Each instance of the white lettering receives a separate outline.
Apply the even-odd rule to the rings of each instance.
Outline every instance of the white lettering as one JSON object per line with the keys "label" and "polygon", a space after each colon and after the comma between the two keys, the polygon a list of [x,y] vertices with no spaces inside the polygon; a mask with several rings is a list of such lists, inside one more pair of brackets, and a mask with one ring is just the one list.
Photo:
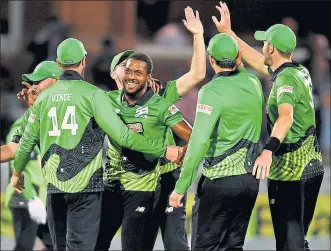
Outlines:
{"label": "white lettering", "polygon": [[52,97],[52,102],[59,102],[70,101],[72,98],[72,94],[70,93],[66,93],[64,94],[53,94]]}

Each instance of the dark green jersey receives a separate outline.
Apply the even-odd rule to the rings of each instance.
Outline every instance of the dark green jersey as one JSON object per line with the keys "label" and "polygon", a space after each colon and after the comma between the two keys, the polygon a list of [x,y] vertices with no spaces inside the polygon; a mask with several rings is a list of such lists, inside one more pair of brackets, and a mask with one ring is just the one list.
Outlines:
{"label": "dark green jersey", "polygon": [[196,175],[199,165],[205,156],[205,161],[202,172],[203,175],[212,179],[243,174],[251,171],[255,160],[259,154],[258,143],[260,138],[264,100],[263,94],[260,82],[254,75],[241,68],[240,71],[228,72],[222,72],[215,75],[212,81],[207,84],[199,90],[198,101],[194,125],[187,152],[184,161],[180,178],[176,185],[176,191],[181,194],[185,193],[192,183]]}
{"label": "dark green jersey", "polygon": [[[45,203],[46,201],[46,187],[42,175],[40,163],[40,153],[38,148],[36,147],[34,151],[31,153],[30,158],[26,166],[24,173],[25,187],[23,195],[20,195],[14,191],[13,187],[9,183],[6,189],[5,205],[12,207],[26,207],[26,200],[32,199],[37,196]],[[14,140],[14,143],[18,143],[15,138],[21,136],[27,123],[27,118],[30,114],[30,108],[25,114],[12,125],[6,139],[6,143],[8,144]],[[10,161],[10,166],[11,172],[14,168],[14,161]]]}
{"label": "dark green jersey", "polygon": [[29,156],[35,145],[39,143],[42,157],[42,170],[45,181],[48,186],[48,193],[59,193],[94,192],[103,190],[102,173],[102,159],[101,152],[105,133],[115,142],[122,146],[149,154],[150,159],[156,159],[163,155],[165,148],[162,140],[152,140],[128,129],[118,117],[106,93],[100,89],[84,81],[83,77],[79,73],[72,71],[65,71],[58,81],[40,94],[32,109],[27,125],[16,152],[15,169],[20,171],[24,170]]}
{"label": "dark green jersey", "polygon": [[278,118],[278,106],[285,103],[292,105],[294,110],[293,123],[290,129],[274,157],[270,171],[269,178],[276,180],[298,180],[310,177],[323,172],[322,159],[315,133],[315,115],[312,90],[312,82],[308,70],[301,65],[296,63],[285,63],[274,72],[270,72],[272,76],[273,85],[270,94],[267,107],[270,126],[272,128]]}
{"label": "dark green jersey", "polygon": [[[159,139],[165,142],[167,130],[178,123],[183,119],[178,109],[172,104],[160,96],[153,93],[152,89],[150,89],[133,105],[128,104],[124,97],[123,92],[119,91],[114,91],[107,93],[115,106],[115,111],[122,120],[130,129],[146,136],[152,139]],[[159,164],[159,160],[151,160],[148,154],[139,153],[135,151],[122,147],[122,148],[115,144],[110,140],[111,143],[107,153],[109,160],[107,164],[104,176],[110,186],[116,184],[120,183],[123,189],[137,191],[153,191],[156,189],[160,172]]]}

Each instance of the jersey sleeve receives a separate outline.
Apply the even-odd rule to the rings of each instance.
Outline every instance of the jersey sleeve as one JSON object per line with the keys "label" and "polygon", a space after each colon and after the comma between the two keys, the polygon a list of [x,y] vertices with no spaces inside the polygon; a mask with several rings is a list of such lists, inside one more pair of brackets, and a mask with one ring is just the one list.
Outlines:
{"label": "jersey sleeve", "polygon": [[164,124],[165,125],[170,128],[177,124],[183,120],[183,117],[181,113],[177,107],[166,100],[160,100],[159,105],[160,118],[161,120]]}
{"label": "jersey sleeve", "polygon": [[171,80],[173,81],[168,81],[165,87],[160,90],[159,95],[166,99],[171,103],[173,104],[178,101],[181,97],[179,96],[177,88],[176,80]]}
{"label": "jersey sleeve", "polygon": [[104,91],[98,90],[93,97],[91,102],[92,104],[92,112],[95,119],[97,123],[100,127],[108,136],[112,140],[121,146],[127,148],[150,155],[150,157],[154,159],[164,155],[165,150],[165,145],[160,141],[155,141],[144,136],[129,129],[120,119],[114,111],[114,107],[112,104],[110,99]]}
{"label": "jersey sleeve", "polygon": [[[37,192],[31,182],[29,175],[24,172],[23,171],[24,177],[24,184],[25,188],[23,191],[23,196],[28,200],[32,199],[37,196]],[[10,143],[13,136],[20,128],[24,117],[22,117],[14,123],[15,124],[11,127],[10,131],[7,136],[7,144]],[[14,168],[14,161],[10,161],[10,167],[12,171]],[[25,125],[23,129],[24,129],[26,125]],[[21,135],[24,133],[22,132],[23,133],[19,135]]]}
{"label": "jersey sleeve", "polygon": [[284,103],[291,104],[294,108],[298,102],[300,98],[300,90],[296,82],[292,77],[286,75],[282,75],[278,77],[277,77],[275,82],[277,101],[277,106]]}
{"label": "jersey sleeve", "polygon": [[31,111],[33,107],[30,107],[24,114],[20,122],[18,127],[17,127],[15,132],[14,133],[12,138],[12,142],[17,143],[19,143],[20,139],[22,136],[26,126],[28,122],[29,116],[30,118]]}
{"label": "jersey sleeve", "polygon": [[177,181],[175,189],[177,193],[181,194],[185,194],[187,190],[191,185],[196,176],[199,166],[206,154],[208,149],[211,135],[216,124],[220,117],[221,113],[221,97],[214,90],[204,88],[199,91],[198,100],[195,119],[193,129],[188,146],[188,147],[182,168],[182,171],[179,180]]}
{"label": "jersey sleeve", "polygon": [[23,134],[19,144],[18,145],[16,152],[14,163],[14,167],[17,171],[21,171],[22,172],[25,168],[30,158],[30,155],[39,141],[40,133],[40,116],[38,104],[35,104],[32,109],[29,117]]}

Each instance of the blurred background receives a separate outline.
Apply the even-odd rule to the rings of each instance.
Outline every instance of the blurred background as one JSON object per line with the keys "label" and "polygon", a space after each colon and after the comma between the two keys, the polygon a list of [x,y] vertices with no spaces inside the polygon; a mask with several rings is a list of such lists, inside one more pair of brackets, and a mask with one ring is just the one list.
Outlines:
{"label": "blurred background", "polygon": [[[211,19],[212,15],[220,16],[215,7],[219,2],[212,0],[206,1],[198,0],[185,1],[165,0],[111,1],[16,1],[2,0],[0,12],[1,34],[0,89],[1,93],[0,105],[1,111],[0,120],[0,140],[3,145],[9,128],[14,121],[24,113],[26,106],[16,98],[16,94],[21,88],[21,74],[31,72],[38,63],[44,60],[56,60],[56,47],[64,38],[71,37],[79,39],[84,43],[88,54],[88,69],[85,76],[88,81],[106,90],[115,89],[115,83],[109,78],[109,68],[112,57],[123,50],[132,49],[149,54],[154,62],[154,76],[164,81],[176,79],[189,70],[192,53],[192,36],[185,28],[181,21],[184,17],[184,8],[188,5],[199,11],[204,27],[206,44],[217,31]],[[295,1],[229,0],[227,3],[231,12],[232,28],[243,39],[258,50],[262,51],[262,44],[254,40],[253,34],[256,29],[264,30],[276,23],[283,23],[289,26],[297,35],[298,40],[294,58],[309,69],[313,82],[318,137],[322,147],[325,167],[326,171],[313,221],[310,228],[309,238],[311,248],[317,250],[330,250],[330,95],[331,77],[330,73],[331,1]],[[275,249],[275,244],[266,191],[266,181],[262,181],[259,196],[250,222],[245,249],[259,250]],[[13,249],[14,243],[10,211],[3,206],[4,197],[3,193],[8,181],[8,164],[1,164],[1,250]],[[193,125],[198,90],[213,77],[212,69],[208,67],[206,79],[177,103],[185,118]],[[187,230],[190,237],[191,223],[191,210],[195,187],[191,186],[187,208]],[[269,78],[258,76],[261,80],[267,98],[271,87]],[[117,250],[121,248],[119,234],[110,249]],[[162,240],[158,238],[155,249],[163,250]],[[267,139],[264,122],[261,144]],[[37,239],[36,248],[42,248]]]}

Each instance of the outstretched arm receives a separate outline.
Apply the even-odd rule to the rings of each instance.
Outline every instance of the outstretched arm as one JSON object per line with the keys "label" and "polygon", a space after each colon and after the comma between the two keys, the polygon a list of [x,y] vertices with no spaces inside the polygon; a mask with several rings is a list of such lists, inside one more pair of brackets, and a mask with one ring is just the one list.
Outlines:
{"label": "outstretched arm", "polygon": [[224,3],[220,2],[220,6],[216,6],[216,7],[219,11],[221,15],[221,19],[219,22],[215,16],[212,16],[212,19],[216,26],[219,32],[225,33],[231,35],[238,43],[241,50],[240,51],[243,58],[247,63],[257,71],[262,74],[265,75],[269,75],[266,64],[265,66],[264,63],[264,56],[260,53],[250,46],[236,35],[231,28],[231,24],[230,13],[226,3]]}
{"label": "outstretched arm", "polygon": [[176,83],[179,96],[183,96],[188,92],[196,85],[202,81],[205,77],[206,73],[206,56],[204,40],[203,33],[204,31],[203,26],[200,20],[198,10],[195,14],[190,6],[185,9],[185,16],[186,20],[182,20],[185,26],[193,35],[193,55],[191,63],[191,67],[189,71],[178,79],[177,79]]}

